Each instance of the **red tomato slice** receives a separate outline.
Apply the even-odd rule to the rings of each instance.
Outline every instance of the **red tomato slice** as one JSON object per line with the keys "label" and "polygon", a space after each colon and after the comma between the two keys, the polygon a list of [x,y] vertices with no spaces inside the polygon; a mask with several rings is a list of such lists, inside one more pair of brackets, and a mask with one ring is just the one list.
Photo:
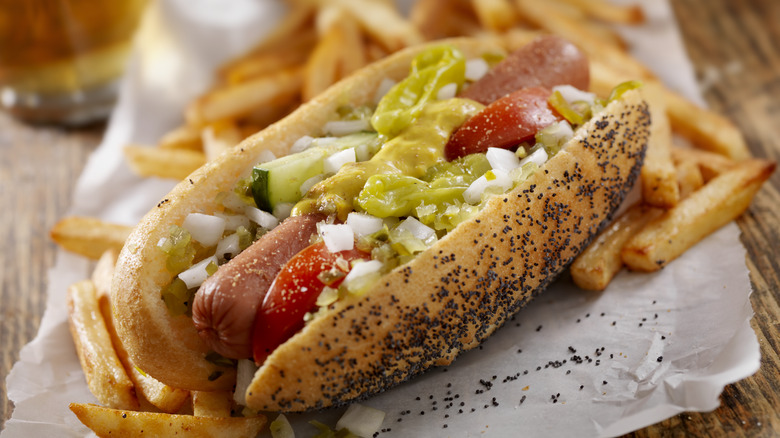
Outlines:
{"label": "red tomato slice", "polygon": [[[337,269],[345,274],[343,261],[338,267],[337,260],[342,259],[348,262],[358,259],[370,259],[370,254],[355,249],[333,253],[328,250],[323,242],[318,242],[307,247],[291,258],[282,268],[276,277],[257,312],[253,330],[253,355],[256,363],[262,363],[271,352],[303,327],[305,313],[316,309],[316,300],[326,285],[318,277],[321,272]],[[338,287],[344,277],[330,283],[330,287]]]}
{"label": "red tomato slice", "polygon": [[562,119],[548,104],[548,100],[552,93],[549,89],[542,87],[533,87],[518,90],[494,102],[472,117],[453,133],[445,147],[445,156],[448,161],[471,154],[486,152],[489,147],[495,147],[508,149],[520,143],[533,139],[538,131]]}

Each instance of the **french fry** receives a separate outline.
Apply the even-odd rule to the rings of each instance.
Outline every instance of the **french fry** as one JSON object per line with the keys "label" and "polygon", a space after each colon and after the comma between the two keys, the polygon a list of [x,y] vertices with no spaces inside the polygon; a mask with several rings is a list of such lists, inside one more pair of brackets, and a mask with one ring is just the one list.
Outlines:
{"label": "french fry", "polygon": [[628,242],[621,252],[623,262],[632,270],[651,272],[661,268],[679,256],[706,236],[742,214],[748,207],[754,195],[775,169],[775,163],[765,160],[752,159],[741,162],[736,168],[723,173],[658,218],[652,221]]}
{"label": "french fry", "polygon": [[274,105],[256,108],[242,120],[240,128],[242,135],[242,139],[261,130],[271,124],[279,120],[291,112],[300,105],[300,99],[293,99],[282,105]]}
{"label": "french fry", "polygon": [[339,25],[342,31],[343,43],[339,65],[340,69],[340,76],[345,77],[368,63],[366,56],[366,50],[361,31],[358,24],[354,18],[346,13]]}
{"label": "french fry", "polygon": [[101,403],[112,408],[134,410],[139,408],[139,404],[132,381],[128,377],[112,345],[111,339],[98,305],[97,295],[94,284],[88,280],[84,280],[69,287],[68,294],[69,327],[75,344],[77,353],[90,391]]}
{"label": "french fry", "polygon": [[75,216],[63,218],[54,225],[50,231],[50,236],[52,240],[65,250],[96,260],[100,258],[105,251],[113,249],[118,252],[123,246],[125,241],[132,230],[132,227],[116,224],[108,223],[95,218],[81,217]]}
{"label": "french fry", "polygon": [[619,24],[634,25],[643,23],[645,19],[644,14],[640,6],[635,4],[629,5],[620,5],[604,0],[563,0],[564,2],[575,6],[582,10],[586,15],[596,19],[611,23]]}
{"label": "french fry", "polygon": [[192,393],[193,415],[200,417],[211,417],[218,418],[231,416],[231,412],[233,393],[226,391],[217,391],[213,392],[193,391]]}
{"label": "french fry", "polygon": [[[454,3],[448,0],[418,0],[412,6],[410,12],[410,20],[414,26],[426,40],[431,40],[444,38],[454,36],[449,25],[451,18],[454,13],[453,7]],[[446,15],[447,19],[441,17]]]}
{"label": "french fry", "polygon": [[194,126],[202,126],[206,124],[224,119],[241,117],[249,113],[255,108],[267,105],[279,105],[296,96],[302,83],[301,68],[293,68],[279,71],[272,74],[259,77],[239,84],[222,86],[212,90],[201,96],[190,104],[186,109],[185,116],[188,124]]}
{"label": "french fry", "polygon": [[390,52],[422,42],[423,38],[410,22],[403,18],[393,5],[387,2],[372,0],[330,0],[331,4],[339,5],[351,14],[360,24],[363,29],[377,42]]}
{"label": "french fry", "polygon": [[653,78],[652,73],[641,63],[605,39],[597,32],[593,32],[583,22],[564,15],[557,12],[555,5],[547,1],[543,2],[535,0],[515,0],[515,4],[521,17],[535,25],[574,42],[588,55],[591,60],[598,60],[632,77],[632,79]]}
{"label": "french fry", "polygon": [[704,185],[705,181],[700,166],[693,160],[676,160],[675,165],[680,196],[680,200],[686,198],[694,192],[698,190]]}
{"label": "french fry", "polygon": [[506,31],[516,24],[516,13],[509,0],[471,0],[472,5],[480,23],[487,30],[499,33]]}
{"label": "french fry", "polygon": [[148,375],[135,366],[128,357],[128,365],[132,367],[129,374],[136,387],[137,394],[141,396],[152,405],[163,412],[170,413],[175,413],[180,411],[190,397],[190,392],[182,389],[174,388],[159,381]]}
{"label": "french fry", "polygon": [[640,79],[607,64],[601,60],[589,59],[590,75],[590,90],[601,98],[608,98],[613,88],[621,83],[631,80]]}
{"label": "french fry", "polygon": [[189,398],[189,391],[172,388],[147,375],[135,366],[122,344],[114,326],[110,296],[110,287],[118,255],[115,250],[108,250],[100,258],[92,274],[92,279],[96,292],[97,303],[114,350],[118,358],[134,387],[137,395],[162,411],[170,413],[178,412]]}
{"label": "french fry", "polygon": [[588,33],[602,40],[605,45],[612,45],[622,49],[626,49],[626,43],[613,27],[607,23],[591,19],[582,8],[563,0],[546,0],[553,5],[556,13],[576,22],[581,26],[587,29]]}
{"label": "french fry", "polygon": [[590,33],[602,40],[609,46],[613,46],[621,51],[625,51],[628,47],[628,45],[621,35],[615,31],[613,27],[608,24],[601,22],[587,20],[583,20],[582,24],[589,29]]}
{"label": "french fry", "polygon": [[288,44],[296,41],[305,30],[310,29],[316,10],[316,4],[309,2],[296,2],[291,5],[291,9],[271,32],[264,37],[262,41],[244,55],[222,66],[220,71],[230,70],[235,64],[239,64],[245,60],[271,51],[275,51],[282,47],[285,50],[289,48]]}
{"label": "french fry", "polygon": [[368,41],[366,44],[366,51],[365,51],[368,62],[373,62],[384,58],[390,54],[383,47],[376,43],[372,41]]}
{"label": "french fry", "polygon": [[[452,12],[446,20],[446,31],[448,37],[465,36],[479,36],[485,34],[485,30],[481,26],[472,9],[458,8],[454,8]],[[434,16],[434,19],[441,20],[441,14]]]}
{"label": "french fry", "polygon": [[237,84],[282,70],[290,69],[302,65],[306,60],[317,41],[317,35],[315,29],[310,29],[303,32],[292,41],[268,53],[262,53],[227,66],[219,73],[225,84]]}
{"label": "french fry", "polygon": [[642,196],[645,203],[656,207],[668,209],[676,205],[680,198],[677,177],[671,156],[672,136],[666,112],[662,84],[655,82],[645,82],[643,89],[643,95],[648,103],[650,108],[652,122],[649,141],[640,175],[642,186]]}
{"label": "french fry", "polygon": [[670,122],[673,130],[691,141],[694,146],[726,156],[734,160],[745,160],[751,156],[741,132],[726,118],[716,113],[709,111],[698,106],[672,91],[667,91],[665,98],[667,105]]}
{"label": "french fry", "polygon": [[117,334],[113,321],[110,301],[106,297],[99,299],[100,310],[103,316],[117,356],[122,364],[136,391],[136,395],[147,401],[153,406],[165,413],[175,413],[179,411],[190,397],[189,391],[171,387],[146,374],[135,365],[124,348]]}
{"label": "french fry", "polygon": [[322,37],[326,35],[331,29],[331,28],[339,26],[341,20],[345,18],[347,14],[345,10],[338,4],[331,2],[321,2],[321,6],[317,10],[315,21],[315,28],[318,35]]}
{"label": "french fry", "polygon": [[244,138],[236,123],[231,120],[224,120],[210,124],[202,129],[202,142],[205,155],[207,161],[211,161],[224,152],[234,147]]}
{"label": "french fry", "polygon": [[[717,153],[735,160],[744,160],[751,156],[741,132],[729,120],[718,114],[698,106],[676,93],[667,88],[663,88],[663,99],[666,105],[668,118],[673,132],[677,133],[690,140],[692,144],[698,148]],[[642,79],[612,66],[601,60],[592,60],[590,61],[591,83],[591,90],[601,97],[607,97],[612,88],[622,82],[634,79]]]}
{"label": "french fry", "polygon": [[201,135],[199,130],[193,127],[187,125],[183,125],[165,134],[158,142],[157,147],[167,149],[186,149],[198,151],[202,150]]}
{"label": "french fry", "polygon": [[133,172],[140,176],[149,177],[171,178],[177,180],[182,180],[199,167],[206,163],[205,153],[198,151],[183,149],[165,149],[130,145],[123,149],[126,161]]}
{"label": "french fry", "polygon": [[571,266],[571,271],[572,278],[576,285],[583,289],[597,291],[604,290],[622,268],[621,250],[626,242],[653,218],[661,214],[662,210],[638,204],[631,207],[604,230],[595,239],[575,260]]}
{"label": "french fry", "polygon": [[705,183],[718,175],[737,166],[737,162],[717,153],[696,149],[674,147],[672,150],[672,156],[675,161],[694,161],[700,168]]}
{"label": "french fry", "polygon": [[316,96],[338,80],[338,66],[341,55],[342,44],[344,40],[342,29],[338,26],[331,26],[315,48],[312,53],[305,67],[304,79],[302,90],[302,98],[305,102]]}
{"label": "french fry", "polygon": [[248,417],[235,417],[217,418],[147,412],[137,412],[124,410],[112,409],[92,404],[72,403],[68,407],[77,417],[99,437],[126,438],[142,436],[158,437],[167,436],[174,436],[186,438],[194,437],[241,438],[255,438],[267,424],[266,416]]}
{"label": "french fry", "polygon": [[98,302],[104,299],[110,300],[110,291],[111,283],[118,256],[118,251],[112,248],[107,250],[102,254],[94,268],[91,276],[91,280],[96,290]]}
{"label": "french fry", "polygon": [[534,39],[541,35],[540,31],[515,28],[504,33],[501,37],[503,40],[503,44],[509,51],[513,51],[519,49],[529,43]]}

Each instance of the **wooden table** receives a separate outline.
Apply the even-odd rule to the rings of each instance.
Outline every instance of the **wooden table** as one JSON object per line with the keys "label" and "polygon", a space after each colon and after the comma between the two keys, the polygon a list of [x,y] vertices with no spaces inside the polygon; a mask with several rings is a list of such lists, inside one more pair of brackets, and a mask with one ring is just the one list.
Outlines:
{"label": "wooden table", "polygon": [[[0,254],[0,430],[13,409],[6,397],[5,380],[22,346],[34,337],[44,311],[47,270],[54,264],[55,246],[48,238],[48,230],[66,211],[71,202],[73,188],[89,154],[96,148],[103,132],[103,125],[73,130],[26,126],[0,113],[0,238],[3,248]],[[754,155],[780,161],[780,2],[776,0],[671,0],[679,21],[685,42],[702,83],[707,84],[704,94],[710,106],[741,126]],[[761,346],[761,369],[753,376],[727,387],[721,398],[721,407],[711,413],[684,413],[629,435],[635,437],[683,436],[687,435],[766,437],[780,435],[780,260],[780,175],[778,171],[758,194],[750,209],[738,222],[748,254],[747,262],[754,290],[751,300],[756,314],[753,324]]]}

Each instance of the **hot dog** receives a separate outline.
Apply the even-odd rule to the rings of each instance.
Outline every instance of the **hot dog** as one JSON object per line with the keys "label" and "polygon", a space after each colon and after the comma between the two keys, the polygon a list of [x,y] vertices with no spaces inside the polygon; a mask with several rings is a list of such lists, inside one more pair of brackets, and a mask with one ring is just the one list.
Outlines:
{"label": "hot dog", "polygon": [[[547,105],[552,86],[568,84],[585,90],[590,79],[586,57],[574,46],[560,37],[550,36],[535,41],[511,53],[482,78],[469,86],[461,95],[486,105],[513,93],[518,97],[509,100],[530,107],[516,117],[500,124],[515,128],[502,133],[499,126],[491,127],[495,134],[487,138],[479,125],[492,118],[490,111],[480,112],[451,136],[445,148],[446,158],[450,161],[470,153],[484,152],[490,147],[509,147],[533,138],[535,133],[559,119]],[[280,233],[292,234],[293,230],[301,230],[300,220],[310,215],[294,216],[295,224],[286,222],[256,242],[250,250],[230,262],[215,275],[207,280],[196,295],[193,317],[196,328],[210,347],[224,356],[237,359],[251,357],[251,328],[256,310],[281,266],[305,246],[302,241],[308,242],[311,229],[285,239],[295,250],[285,251],[285,259],[280,259],[272,249]],[[236,284],[234,280],[236,270],[245,271],[245,280]],[[255,262],[250,267],[245,261],[251,258]],[[270,266],[261,268],[256,267],[258,262]],[[258,259],[263,253],[269,256]],[[260,269],[254,274],[249,272]]]}
{"label": "hot dog", "polygon": [[225,357],[232,358],[244,358],[251,357],[251,334],[256,312],[266,292],[282,267],[293,255],[308,246],[310,236],[316,232],[316,224],[325,218],[320,215],[305,215],[290,218],[272,230],[232,260],[203,283],[196,295],[193,307],[193,322],[200,335],[214,351]]}
{"label": "hot dog", "polygon": [[[352,210],[381,211],[374,190],[386,190],[391,181],[422,181],[431,169],[461,156],[484,152],[488,147],[515,147],[527,137],[498,146],[471,141],[481,114],[501,114],[517,90],[537,86],[538,94],[552,93],[552,86],[575,81],[582,89],[583,73],[562,74],[551,82],[512,83],[509,87],[485,87],[498,97],[485,97],[487,107],[477,101],[487,94],[471,90],[502,76],[500,67],[475,83],[447,106],[430,103],[412,115],[399,111],[392,118],[372,122],[384,138],[382,147],[366,165],[349,165],[311,188],[276,230],[259,238],[253,247],[221,266],[194,296],[193,317],[173,316],[160,298],[175,276],[166,265],[171,257],[160,250],[160,243],[171,237],[170,227],[182,224],[191,212],[212,214],[225,206],[216,200],[237,186],[257,162],[263,149],[283,156],[296,140],[308,135],[319,136],[344,106],[361,107],[371,102],[383,78],[405,78],[412,59],[424,61],[429,46],[400,52],[340,83],[287,118],[247,140],[230,153],[208,164],[178,186],[136,228],[120,257],[113,288],[118,297],[115,309],[120,334],[139,368],[174,387],[208,390],[232,388],[235,370],[225,358],[248,358],[247,317],[226,318],[227,314],[246,315],[255,310],[253,357],[260,367],[246,394],[248,406],[261,410],[298,411],[338,404],[386,389],[432,366],[450,363],[459,352],[473,348],[558,275],[613,213],[625,193],[634,184],[648,136],[649,115],[639,92],[630,90],[610,103],[578,129],[556,156],[494,196],[478,197],[473,205],[458,200],[462,215],[451,222],[443,223],[424,249],[408,250],[402,243],[390,241],[401,249],[384,264],[380,275],[354,293],[343,294],[338,285],[362,260],[384,259],[370,248],[322,250],[327,241],[310,243],[305,229],[287,240],[292,246],[260,269],[272,275],[237,275],[313,214],[328,217],[324,225],[344,223]],[[339,298],[311,310],[315,317],[277,334],[277,325],[263,326],[285,300],[311,300],[311,276],[339,291]],[[570,59],[575,66],[584,60],[570,43],[545,39],[525,50],[535,54],[534,66],[544,64],[539,47],[563,48],[552,52],[555,65]],[[457,40],[446,43],[453,53],[475,59],[498,48],[495,40]],[[406,142],[413,154],[400,157],[391,153],[391,142]],[[403,219],[426,203],[393,207]],[[409,146],[410,132],[425,131],[425,142]],[[239,335],[213,328],[237,320]],[[335,274],[328,279],[309,273],[308,281],[296,275],[307,270]],[[552,123],[563,118],[560,111],[552,111]],[[312,268],[305,260],[316,260],[320,267]],[[398,119],[411,123],[398,129]],[[386,109],[381,101],[375,115]]]}

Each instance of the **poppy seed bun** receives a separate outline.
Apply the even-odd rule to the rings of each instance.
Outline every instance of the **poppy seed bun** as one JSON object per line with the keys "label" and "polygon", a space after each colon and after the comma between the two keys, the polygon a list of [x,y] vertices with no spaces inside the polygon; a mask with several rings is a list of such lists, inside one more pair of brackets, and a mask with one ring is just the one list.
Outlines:
{"label": "poppy seed bun", "polygon": [[[383,277],[371,293],[339,303],[335,310],[317,319],[273,353],[258,372],[249,390],[248,403],[255,408],[285,411],[296,411],[338,404],[385,389],[434,365],[448,363],[461,351],[473,348],[558,274],[598,230],[636,178],[648,134],[649,116],[638,92],[629,92],[580,130],[566,151],[559,153],[525,183],[504,196],[494,198],[475,220],[465,222],[418,258]],[[156,245],[169,234],[169,226],[182,223],[189,212],[212,213],[218,208],[217,194],[228,191],[249,172],[266,148],[281,157],[302,135],[319,135],[325,123],[336,118],[336,110],[342,105],[360,105],[372,101],[379,83],[385,78],[399,80],[407,74],[411,60],[422,48],[407,49],[369,66],[337,84],[284,119],[248,139],[178,184],[137,226],[120,254],[112,289],[117,330],[134,363],[146,373],[173,387],[203,391],[232,389],[236,370],[205,360],[209,352],[187,316],[170,317],[160,293],[174,277],[165,267],[166,256]],[[461,39],[448,41],[470,58],[503,49],[495,39]]]}
{"label": "poppy seed bun", "polygon": [[649,132],[650,116],[639,92],[631,91],[581,128],[565,148],[522,184],[504,195],[494,197],[474,219],[461,224],[427,251],[383,277],[367,295],[339,302],[334,311],[315,320],[271,354],[257,373],[247,392],[247,404],[252,408],[274,411],[298,411],[337,405],[382,391],[434,366],[450,364],[459,353],[477,346],[563,271],[612,215],[636,179],[643,159]]}

